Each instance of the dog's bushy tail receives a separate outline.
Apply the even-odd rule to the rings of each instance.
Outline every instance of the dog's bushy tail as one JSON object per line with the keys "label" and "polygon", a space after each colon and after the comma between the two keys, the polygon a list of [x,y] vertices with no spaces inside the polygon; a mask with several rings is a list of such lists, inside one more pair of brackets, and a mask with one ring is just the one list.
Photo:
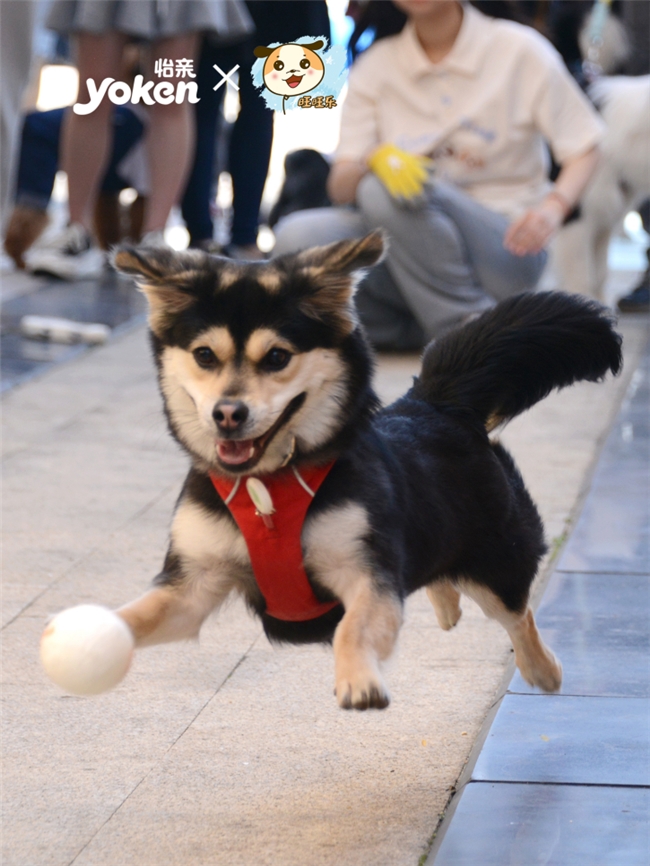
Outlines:
{"label": "dog's bushy tail", "polygon": [[425,350],[421,374],[414,384],[412,395],[438,406],[474,410],[488,431],[521,413],[548,395],[552,389],[565,387],[580,380],[599,381],[610,371],[616,375],[622,367],[621,336],[613,330],[614,321],[605,307],[584,297],[556,292],[519,294],[501,303],[475,320],[438,338]]}

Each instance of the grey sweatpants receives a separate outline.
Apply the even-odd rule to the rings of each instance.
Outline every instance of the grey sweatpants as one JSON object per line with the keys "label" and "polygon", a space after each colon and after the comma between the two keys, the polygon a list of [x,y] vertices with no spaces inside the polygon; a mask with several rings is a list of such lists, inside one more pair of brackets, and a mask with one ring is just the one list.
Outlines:
{"label": "grey sweatpants", "polygon": [[283,219],[277,226],[274,256],[365,234],[375,228],[382,228],[388,233],[389,243],[386,260],[371,271],[358,289],[357,306],[373,344],[383,348],[406,349],[417,347],[467,316],[487,309],[508,296],[534,288],[546,263],[546,252],[533,256],[515,257],[502,246],[508,219],[486,208],[452,185],[435,180],[427,190],[424,201],[416,206],[399,205],[373,175],[369,174],[362,179],[357,192],[357,208],[345,207],[325,208],[296,212]]}

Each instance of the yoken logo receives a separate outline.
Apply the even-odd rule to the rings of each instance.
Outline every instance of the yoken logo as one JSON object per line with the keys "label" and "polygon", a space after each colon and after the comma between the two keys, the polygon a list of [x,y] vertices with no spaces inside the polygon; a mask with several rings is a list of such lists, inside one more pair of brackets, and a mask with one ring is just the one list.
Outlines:
{"label": "yoken logo", "polygon": [[[199,102],[198,86],[195,81],[179,80],[173,83],[169,81],[160,81],[156,83],[152,80],[145,82],[143,74],[135,75],[132,86],[125,82],[106,77],[98,87],[93,79],[89,78],[86,81],[89,97],[89,103],[74,103],[73,112],[79,115],[87,115],[96,110],[106,95],[113,104],[122,105],[128,102],[132,104],[142,103],[146,105],[180,103],[187,101],[194,104]],[[192,79],[196,77],[193,68],[193,61],[187,57],[174,60],[161,58],[155,61],[154,72],[160,78]]]}

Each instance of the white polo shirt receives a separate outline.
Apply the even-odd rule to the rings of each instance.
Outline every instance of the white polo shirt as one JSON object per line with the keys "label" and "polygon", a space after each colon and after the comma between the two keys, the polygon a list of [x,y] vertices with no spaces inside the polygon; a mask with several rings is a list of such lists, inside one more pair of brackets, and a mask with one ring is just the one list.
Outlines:
{"label": "white polo shirt", "polygon": [[455,183],[488,208],[512,217],[539,203],[548,190],[548,157],[543,140],[548,142],[558,163],[587,151],[601,140],[605,129],[599,117],[567,71],[560,56],[545,38],[529,27],[483,15],[472,6],[464,5],[461,29],[450,53],[439,64],[430,63],[409,21],[400,35],[385,38],[370,47],[353,65],[343,109],[337,160],[364,159],[380,144],[390,142],[409,152],[431,156],[435,160],[437,176]]}

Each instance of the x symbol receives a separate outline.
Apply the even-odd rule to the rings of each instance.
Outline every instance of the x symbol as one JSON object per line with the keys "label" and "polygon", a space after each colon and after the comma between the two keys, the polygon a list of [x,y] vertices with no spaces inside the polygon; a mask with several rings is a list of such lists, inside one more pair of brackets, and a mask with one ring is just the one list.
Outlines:
{"label": "x symbol", "polygon": [[217,90],[225,83],[229,84],[237,91],[239,91],[239,87],[235,82],[230,80],[231,76],[239,69],[239,64],[235,65],[228,73],[223,72],[223,70],[216,64],[214,64],[213,67],[222,76],[222,80],[212,89]]}

